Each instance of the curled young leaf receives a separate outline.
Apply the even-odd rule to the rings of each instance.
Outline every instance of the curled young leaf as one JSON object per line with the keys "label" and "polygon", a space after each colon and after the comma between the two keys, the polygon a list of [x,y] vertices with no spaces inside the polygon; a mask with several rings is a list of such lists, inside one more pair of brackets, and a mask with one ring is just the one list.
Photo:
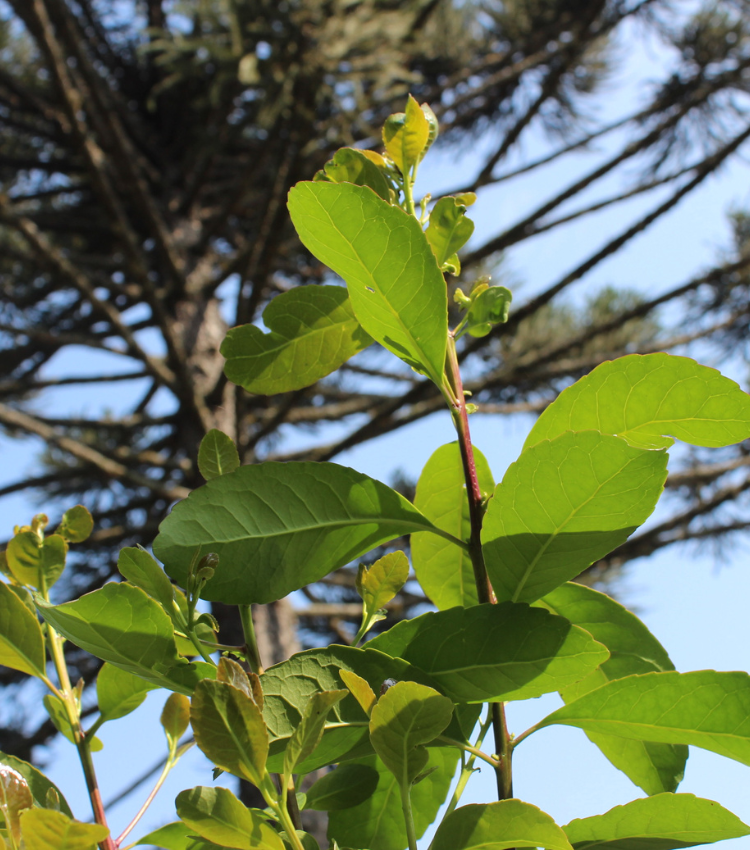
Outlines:
{"label": "curled young leaf", "polygon": [[85,541],[90,535],[93,529],[94,523],[92,515],[86,507],[82,505],[78,505],[65,511],[56,533],[62,536],[70,543],[79,543]]}
{"label": "curled young leaf", "polygon": [[178,742],[190,724],[190,702],[184,694],[173,693],[167,698],[160,717],[160,721],[165,733],[171,750],[176,749]]}
{"label": "curled young leaf", "polygon": [[382,135],[386,152],[406,178],[412,168],[420,162],[437,134],[437,123],[431,121],[413,97],[409,94],[405,113],[395,113],[387,118],[383,127]]}

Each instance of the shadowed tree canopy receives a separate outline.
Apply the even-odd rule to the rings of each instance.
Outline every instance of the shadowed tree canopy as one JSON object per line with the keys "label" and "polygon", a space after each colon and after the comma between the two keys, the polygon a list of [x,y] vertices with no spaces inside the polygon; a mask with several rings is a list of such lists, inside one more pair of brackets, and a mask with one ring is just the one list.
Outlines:
{"label": "shadowed tree canopy", "polygon": [[[336,459],[340,452],[427,416],[442,406],[436,388],[412,372],[384,370],[382,352],[372,346],[318,385],[281,396],[250,395],[225,380],[219,346],[229,326],[255,322],[276,294],[321,281],[329,274],[300,247],[284,204],[289,186],[313,175],[341,145],[379,147],[378,131],[386,115],[402,108],[407,92],[432,105],[441,123],[440,145],[458,155],[466,146],[487,152],[461,190],[477,192],[587,151],[585,172],[549,188],[532,209],[463,254],[461,282],[501,267],[501,253],[539,234],[642,195],[649,203],[622,231],[610,233],[580,264],[528,299],[517,298],[508,324],[486,339],[466,339],[462,353],[473,376],[466,384],[481,412],[540,411],[563,387],[604,360],[629,352],[678,351],[697,341],[708,342],[715,355],[745,359],[750,297],[750,223],[742,212],[732,217],[735,240],[718,264],[652,298],[607,289],[574,312],[563,300],[576,283],[667,214],[722,166],[742,154],[750,133],[750,4],[743,0],[704,3],[693,16],[657,0],[127,0],[5,0],[0,7],[0,187],[0,425],[11,436],[40,438],[48,444],[35,476],[3,485],[0,497],[25,491],[53,512],[80,501],[91,508],[97,528],[76,571],[76,592],[95,587],[111,576],[117,548],[151,541],[170,504],[203,482],[195,462],[200,439],[217,427],[236,440],[244,464],[264,459]],[[668,482],[672,515],[626,542],[610,559],[618,564],[684,539],[717,538],[750,526],[750,456],[743,447],[687,455]],[[589,107],[617,60],[615,45],[625,29],[660,39],[670,62],[634,110],[604,124]],[[310,592],[305,625],[347,633],[342,624],[351,611],[353,576],[343,572]],[[0,733],[0,749],[25,754],[52,734],[50,724],[20,734],[21,721]],[[76,415],[76,393],[95,388],[114,412]],[[546,151],[535,159],[518,157],[529,132],[545,139]],[[591,188],[614,185],[615,176],[625,188],[591,201]],[[284,630],[272,625],[279,612],[266,612],[269,636]],[[69,413],[54,414],[67,391]],[[675,320],[668,322],[657,311],[666,304]]]}

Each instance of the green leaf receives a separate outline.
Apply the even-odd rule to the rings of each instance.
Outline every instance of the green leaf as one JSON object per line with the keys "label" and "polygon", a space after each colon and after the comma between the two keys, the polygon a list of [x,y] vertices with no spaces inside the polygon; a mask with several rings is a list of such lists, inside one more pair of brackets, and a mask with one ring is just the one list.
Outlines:
{"label": "green leaf", "polygon": [[220,658],[217,670],[217,680],[232,685],[245,693],[262,711],[264,703],[264,698],[259,676],[252,671],[248,672],[237,662],[230,658],[224,656]]}
{"label": "green leaf", "polygon": [[48,588],[56,582],[64,569],[68,546],[65,538],[58,534],[50,535],[42,539],[35,531],[23,531],[16,534],[9,542],[6,552],[7,564],[16,580],[22,584],[40,589],[42,575]]}
{"label": "green leaf", "polygon": [[[567,583],[544,597],[537,604],[569,620],[587,631],[610,651],[610,658],[585,678],[563,689],[561,695],[566,704],[610,681],[632,675],[673,670],[674,666],[662,646],[637,617],[607,595],[579,584]],[[586,733],[610,761],[649,795],[675,790],[683,778],[688,751],[685,745],[628,740],[620,737]]]}
{"label": "green leaf", "polygon": [[[415,573],[425,593],[440,610],[458,605],[469,606],[479,603],[471,560],[467,552],[449,541],[432,534],[418,533],[411,536],[411,555]],[[437,527],[462,540],[468,540],[470,533],[469,508],[459,444],[455,442],[437,448],[424,467],[417,484],[415,506]],[[474,446],[475,461],[480,489],[489,495],[495,488],[493,476],[484,455]]]}
{"label": "green leaf", "polygon": [[429,223],[425,235],[436,257],[438,265],[442,268],[453,254],[466,244],[474,231],[474,224],[472,220],[466,217],[466,206],[456,197],[443,197],[436,203],[430,214]]}
{"label": "green leaf", "polygon": [[226,850],[226,848],[206,840],[195,835],[195,831],[182,822],[173,822],[150,833],[139,840],[135,845],[150,845],[167,850]]}
{"label": "green leaf", "polygon": [[324,178],[334,183],[350,183],[361,186],[367,186],[383,199],[390,203],[394,193],[389,180],[375,161],[366,152],[353,148],[345,147],[338,150],[330,161],[325,164],[323,174]]}
{"label": "green leaf", "polygon": [[433,689],[413,682],[399,682],[387,690],[374,707],[370,719],[370,740],[377,754],[386,766],[394,775],[402,788],[408,788],[423,770],[428,760],[428,752],[423,745],[432,741],[443,732],[450,722],[453,712],[453,702]]}
{"label": "green leaf", "polygon": [[31,764],[16,757],[0,752],[0,765],[10,768],[20,774],[26,781],[31,791],[35,806],[46,809],[49,792],[51,791],[55,793],[59,802],[60,811],[72,817],[72,813],[65,799],[57,787],[47,777]]}
{"label": "green leaf", "polygon": [[269,747],[268,734],[260,709],[244,692],[226,683],[209,680],[204,680],[197,685],[192,699],[190,715],[197,745],[213,764],[260,787],[264,776]]}
{"label": "green leaf", "polygon": [[104,722],[121,718],[129,714],[142,704],[148,692],[157,689],[155,685],[137,676],[109,663],[105,663],[98,674],[96,683],[98,706]]}
{"label": "green leaf", "polygon": [[[263,321],[269,333],[252,324],[235,327],[229,331],[221,347],[221,353],[227,360],[224,371],[228,379],[252,393],[271,394],[293,391],[309,386],[337,369],[354,355],[371,344],[372,340],[362,328],[354,314],[347,290],[342,286],[321,285],[297,288],[276,296],[263,311]],[[215,475],[203,475],[211,479]]]}
{"label": "green leaf", "polygon": [[196,551],[217,553],[221,560],[213,578],[208,581],[201,594],[204,599],[235,604],[272,602],[320,578],[380,544],[415,530],[431,530],[443,535],[404,498],[389,487],[354,470],[331,463],[264,463],[242,467],[202,486],[177,505],[162,523],[153,548],[170,575],[184,586],[191,561]]}
{"label": "green leaf", "polygon": [[310,697],[299,724],[294,731],[289,740],[285,749],[283,775],[289,777],[294,773],[298,765],[310,756],[320,743],[330,710],[348,694],[346,689],[317,692]]}
{"label": "green leaf", "polygon": [[162,608],[141,589],[124,583],[108,583],[101,588],[85,595],[74,601],[54,606],[39,598],[35,600],[40,613],[51,626],[78,646],[96,656],[141,678],[157,687],[162,687],[189,695],[200,680],[216,674],[213,666],[202,662],[190,663],[178,656],[171,621]]}
{"label": "green leaf", "polygon": [[183,694],[173,693],[167,698],[160,717],[160,721],[165,733],[171,750],[176,749],[179,741],[186,731],[190,724],[190,702]]}
{"label": "green leaf", "polygon": [[170,616],[173,608],[174,593],[171,582],[163,570],[150,554],[141,548],[127,547],[121,550],[118,557],[117,567],[122,576],[134,585],[140,588],[159,603]]}
{"label": "green leaf", "polygon": [[533,805],[514,799],[510,799],[494,803],[463,806],[450,814],[439,826],[429,850],[497,850],[519,847],[543,847],[547,850],[572,850],[563,830],[557,826],[551,817]]}
{"label": "green leaf", "polygon": [[55,532],[71,543],[79,543],[85,541],[90,535],[93,530],[94,523],[92,515],[84,505],[77,505],[64,512],[59,528]]}
{"label": "green leaf", "polygon": [[210,429],[201,440],[197,459],[199,470],[204,479],[209,480],[233,471],[240,466],[240,459],[236,446],[230,437],[218,429]]}
{"label": "green leaf", "polygon": [[615,680],[567,705],[545,718],[537,728],[558,724],[574,726],[596,733],[608,734],[638,740],[694,745],[750,765],[750,676],[743,672],[698,671],[689,673],[667,672],[652,673]]}
{"label": "green leaf", "polygon": [[348,670],[342,669],[339,674],[346,687],[355,698],[365,713],[369,717],[376,702],[377,698],[369,683],[356,674]]}
{"label": "green leaf", "polygon": [[409,563],[404,551],[397,551],[383,556],[370,566],[360,565],[356,581],[358,592],[364,603],[366,610],[374,612],[382,608],[397,595],[408,579],[409,573]]}
{"label": "green leaf", "polygon": [[95,845],[109,835],[109,829],[97,824],[81,823],[73,820],[64,813],[51,810],[34,808],[26,810],[21,816],[21,826],[25,844],[25,850],[94,850]]}
{"label": "green leaf", "polygon": [[490,604],[426,614],[400,623],[371,641],[365,646],[402,658],[425,672],[455,702],[505,701],[531,698],[558,690],[585,677],[609,657],[607,650],[584,630],[572,625],[565,619],[523,604],[506,603],[497,605]]}
{"label": "green leaf", "polygon": [[[352,808],[331,812],[329,816],[329,837],[336,840],[340,847],[367,848],[371,850],[404,850],[408,844],[404,823],[400,792],[397,780],[378,758],[372,756],[354,763],[374,769],[378,775],[378,782],[374,793],[364,802]],[[429,750],[428,770],[433,767],[437,769],[413,787],[411,791],[412,804],[417,837],[421,837],[437,815],[448,793],[459,757],[458,750],[447,748],[434,748]]]}
{"label": "green leaf", "polygon": [[37,677],[45,675],[46,660],[44,639],[40,625],[36,616],[10,588],[7,584],[0,582],[0,664],[15,670]]}
{"label": "green leaf", "polygon": [[383,126],[382,137],[387,154],[394,162],[405,177],[413,166],[419,163],[437,134],[434,126],[415,99],[409,94],[405,113],[396,113],[389,116]]}
{"label": "green leaf", "polygon": [[379,777],[378,771],[368,765],[357,763],[344,763],[332,771],[325,774],[313,784],[307,792],[305,808],[320,811],[339,811],[358,806],[370,798],[377,788]]}
{"label": "green leaf", "polygon": [[620,545],[651,514],[662,491],[666,475],[667,456],[665,452],[646,451],[630,446],[624,439],[587,431],[579,433],[567,433],[524,450],[518,460],[511,465],[489,504],[482,530],[482,539],[488,573],[498,600],[533,602],[563,583],[574,578],[593,563]]}
{"label": "green leaf", "polygon": [[507,322],[513,294],[507,288],[499,286],[485,287],[472,301],[467,318],[467,330],[470,335],[479,338],[483,337],[490,333],[494,325]]}
{"label": "green leaf", "polygon": [[713,801],[699,798],[691,794],[675,794],[663,793],[646,799],[639,799],[613,809],[603,815],[574,820],[563,828],[575,850],[598,848],[602,850],[672,850],[750,835],[750,828],[734,815]]}
{"label": "green leaf", "polygon": [[367,188],[353,185],[301,182],[289,192],[289,213],[302,242],[316,257],[347,281],[354,312],[366,332],[397,356],[441,387],[447,343],[447,296],[445,282],[431,248],[416,218],[387,203]]}
{"label": "green leaf", "polygon": [[594,429],[607,434],[617,434],[633,445],[649,448],[669,448],[675,438],[694,445],[713,447],[730,445],[750,437],[750,398],[737,384],[714,369],[699,364],[691,359],[663,353],[645,355],[630,355],[602,364],[563,392],[542,414],[526,440],[526,448],[568,430],[576,431]]}
{"label": "green leaf", "polygon": [[284,850],[283,842],[276,832],[257,814],[246,808],[228,789],[205,787],[200,786],[180,792],[175,800],[177,813],[181,820],[202,837],[220,845],[241,850]]}
{"label": "green leaf", "polygon": [[[48,694],[43,697],[43,704],[55,728],[68,740],[75,745],[76,737],[67,712],[65,705],[62,700],[53,694]],[[91,751],[96,752],[103,750],[103,744],[97,737],[88,738]]]}
{"label": "green leaf", "polygon": [[[403,661],[374,650],[332,645],[325,648],[310,650],[296,654],[289,659],[266,670],[262,677],[264,693],[264,716],[272,743],[268,767],[272,773],[283,770],[283,755],[288,740],[299,723],[310,698],[314,693],[342,689],[341,670],[355,672],[377,694],[387,679],[418,681],[427,685],[434,684],[427,675]],[[326,731],[320,744],[312,756],[298,766],[299,773],[306,773],[343,759],[369,755],[372,751],[367,732],[367,715],[353,696],[348,696],[332,708],[331,722],[360,724],[352,727],[342,727]]]}

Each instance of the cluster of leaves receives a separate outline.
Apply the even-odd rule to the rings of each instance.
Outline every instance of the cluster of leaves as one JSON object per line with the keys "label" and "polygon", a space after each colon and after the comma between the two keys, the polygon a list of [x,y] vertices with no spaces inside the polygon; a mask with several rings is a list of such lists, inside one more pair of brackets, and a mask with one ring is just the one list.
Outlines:
{"label": "cluster of leaves", "polygon": [[[287,391],[301,362],[306,380],[316,381],[353,355],[361,339],[373,339],[437,386],[454,420],[458,441],[437,449],[423,470],[414,503],[377,480],[331,462],[242,465],[231,438],[214,429],[203,439],[197,461],[207,482],[177,505],[159,528],[152,555],[140,548],[123,549],[117,565],[123,579],[63,604],[51,604],[49,591],[64,567],[68,543],[85,541],[93,526],[82,506],[69,510],[55,534],[45,535],[46,517],[16,531],[2,563],[7,582],[0,584],[0,662],[47,685],[45,706],[57,728],[77,746],[91,797],[96,824],[75,822],[60,792],[26,763],[0,754],[0,839],[11,850],[120,850],[143,810],[117,839],[109,835],[91,758],[99,726],[131,712],[155,687],[172,691],[162,715],[169,755],[155,791],[192,741],[179,745],[190,724],[195,742],[216,768],[255,784],[266,808],[249,808],[224,788],[196,787],[177,795],[178,820],[136,841],[172,850],[317,850],[317,839],[302,829],[300,810],[327,811],[332,849],[411,850],[446,800],[459,764],[459,775],[429,850],[504,850],[517,847],[580,850],[596,845],[625,850],[641,844],[670,850],[750,834],[750,828],[716,803],[677,792],[691,744],[750,765],[750,675],[711,671],[678,673],[660,643],[635,616],[606,595],[572,582],[578,574],[618,546],[651,515],[661,493],[673,439],[708,448],[732,445],[750,437],[750,396],[717,371],[669,354],[633,355],[603,364],[563,392],[533,426],[521,454],[497,486],[485,458],[473,448],[455,341],[465,332],[479,337],[507,320],[511,293],[482,279],[456,299],[464,315],[450,330],[445,273],[457,272],[456,252],[471,235],[466,196],[416,203],[412,193],[418,166],[438,132],[434,115],[410,97],[405,110],[385,122],[383,156],[349,150],[290,193],[289,210],[303,243],[346,282],[277,296],[268,332],[238,327],[225,344],[228,369],[257,392]],[[357,574],[363,619],[354,645],[312,648],[264,670],[250,616],[251,603],[277,601],[382,544],[412,534],[412,567],[436,610],[399,623],[359,646],[411,574],[404,552],[388,554]],[[562,724],[577,727],[648,796],[607,812],[560,826],[538,808],[512,796],[512,757],[518,745],[541,728]],[[82,682],[72,687],[62,648],[64,638],[106,662],[96,682],[99,716],[84,730],[81,709]],[[506,728],[504,703],[559,692],[565,705],[514,738]],[[200,598],[238,606],[246,642],[238,647],[219,643],[215,619],[196,610]],[[498,802],[460,806],[461,796],[478,759],[497,774]],[[317,769],[335,766],[303,794],[300,780]],[[490,728],[495,738],[492,753],[482,749]],[[47,677],[47,653],[58,680]]]}

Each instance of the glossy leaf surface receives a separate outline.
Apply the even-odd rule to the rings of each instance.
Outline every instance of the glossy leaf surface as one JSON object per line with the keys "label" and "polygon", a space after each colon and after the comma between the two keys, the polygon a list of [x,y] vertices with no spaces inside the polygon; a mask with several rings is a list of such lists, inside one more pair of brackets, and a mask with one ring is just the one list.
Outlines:
{"label": "glossy leaf surface", "polygon": [[200,836],[222,846],[242,850],[284,850],[284,845],[278,834],[261,817],[244,806],[228,789],[199,786],[182,792],[177,796],[175,803],[178,817]]}
{"label": "glossy leaf surface", "polygon": [[109,835],[107,828],[99,825],[77,822],[61,812],[36,808],[27,810],[21,814],[21,827],[26,850],[93,850],[94,845]]}
{"label": "glossy leaf surface", "polygon": [[292,188],[289,195],[289,211],[295,227],[304,245],[320,260],[346,281],[355,315],[366,332],[393,353],[441,386],[447,340],[447,298],[445,282],[429,244],[417,220],[397,207],[390,205],[368,188],[353,185],[303,182]]}
{"label": "glossy leaf surface", "polygon": [[433,689],[413,682],[398,682],[387,690],[374,707],[369,721],[370,739],[376,753],[404,789],[409,787],[423,770],[428,760],[428,752],[423,745],[430,742],[443,732],[450,722],[453,712],[453,702]]}
{"label": "glossy leaf surface", "polygon": [[365,764],[353,763],[345,763],[338,766],[335,770],[325,773],[307,791],[305,808],[320,811],[340,811],[358,806],[371,797],[378,785],[379,775],[375,769]]}
{"label": "glossy leaf surface", "polygon": [[131,673],[158,687],[163,687],[190,695],[196,684],[206,676],[213,677],[215,668],[203,662],[190,663],[178,656],[171,621],[162,608],[141,589],[124,583],[109,583],[103,587],[85,595],[74,601],[54,606],[37,599],[36,603],[42,615],[55,629],[82,649]]}
{"label": "glossy leaf surface", "polygon": [[0,582],[0,664],[32,676],[45,675],[46,660],[43,635],[37,617],[11,589],[7,584]]}
{"label": "glossy leaf surface", "polygon": [[750,765],[750,675],[742,672],[697,671],[689,673],[668,672],[647,674],[613,681],[567,705],[550,715],[539,724],[539,728],[555,724],[576,726],[585,730],[639,740],[694,745]]}
{"label": "glossy leaf surface", "polygon": [[209,480],[233,471],[241,465],[237,448],[231,438],[223,432],[217,429],[210,429],[201,440],[197,459],[199,470],[204,479]]}
{"label": "glossy leaf surface", "polygon": [[[660,643],[637,617],[609,596],[579,584],[567,583],[546,596],[536,604],[545,607],[586,630],[609,650],[610,658],[585,678],[563,689],[560,696],[568,703],[612,680],[631,675],[673,670],[674,666]],[[676,790],[683,777],[689,749],[683,745],[631,740],[588,732],[588,736],[611,762],[647,793],[652,794]]]}
{"label": "glossy leaf surface", "polygon": [[429,850],[503,850],[516,847],[543,847],[549,850],[570,850],[570,845],[562,829],[555,824],[552,818],[533,805],[514,799],[494,803],[463,806],[452,813],[440,824]]}
{"label": "glossy leaf surface", "polygon": [[750,437],[750,398],[737,384],[714,369],[699,364],[688,358],[662,353],[644,355],[629,355],[602,364],[563,392],[542,414],[526,440],[527,447],[570,430],[577,431],[595,429],[607,434],[618,434],[634,445],[650,448],[669,448],[675,438],[694,445],[717,447],[733,444]]}
{"label": "glossy leaf surface", "polygon": [[294,289],[276,296],[264,310],[263,321],[269,332],[265,333],[258,327],[250,324],[230,329],[221,347],[221,353],[226,359],[224,370],[227,378],[250,392],[261,394],[270,394],[293,391],[309,386],[337,369],[351,357],[371,344],[372,339],[362,328],[354,313],[345,287],[329,285],[312,285]]}
{"label": "glossy leaf surface", "polygon": [[[449,541],[432,534],[418,533],[411,536],[411,552],[414,569],[421,586],[433,603],[441,610],[458,605],[469,606],[478,604],[474,574],[470,558],[467,552]],[[469,509],[459,445],[455,442],[440,447],[432,455],[423,469],[418,482],[414,505],[436,526],[463,540],[468,540],[470,533]],[[489,495],[494,491],[495,483],[485,456],[474,446],[474,454],[480,488]]]}
{"label": "glossy leaf surface", "polygon": [[455,702],[501,701],[530,698],[558,690],[588,675],[609,657],[606,648],[592,639],[588,633],[562,618],[523,604],[506,603],[498,605],[484,605],[425,614],[401,623],[369,642],[367,646],[403,659],[422,670]]}
{"label": "glossy leaf surface", "polygon": [[575,850],[671,850],[750,835],[750,828],[737,817],[717,803],[688,794],[670,794],[664,793],[644,799],[639,799],[615,808],[600,816],[574,820],[563,828]]}
{"label": "glossy leaf surface", "polygon": [[551,441],[545,441],[525,450],[509,468],[490,502],[483,525],[482,539],[488,573],[498,600],[533,602],[566,581],[574,578],[590,565],[620,545],[652,512],[661,493],[666,475],[667,456],[665,452],[646,451],[631,446],[621,438],[588,431],[579,433],[565,433]]}
{"label": "glossy leaf surface", "polygon": [[[391,772],[375,756],[356,762],[377,771],[378,779],[375,791],[364,803],[348,809],[331,812],[329,816],[329,836],[337,841],[340,847],[364,847],[373,850],[403,850],[408,846],[398,782]],[[435,748],[429,750],[429,758],[426,769],[437,768],[412,788],[411,794],[416,834],[420,838],[437,815],[448,793],[459,757],[457,749]]]}
{"label": "glossy leaf surface", "polygon": [[241,778],[245,778],[257,786],[261,784],[269,749],[268,734],[259,708],[243,691],[223,682],[203,680],[195,689],[191,705],[190,717],[198,747],[216,766]]}
{"label": "glossy leaf surface", "polygon": [[153,549],[173,578],[184,585],[189,565],[196,551],[217,553],[221,559],[215,574],[202,591],[202,598],[234,604],[272,602],[321,577],[382,543],[412,531],[432,528],[431,524],[407,500],[386,485],[348,468],[329,463],[265,463],[242,467],[199,488],[177,505],[162,523]]}

